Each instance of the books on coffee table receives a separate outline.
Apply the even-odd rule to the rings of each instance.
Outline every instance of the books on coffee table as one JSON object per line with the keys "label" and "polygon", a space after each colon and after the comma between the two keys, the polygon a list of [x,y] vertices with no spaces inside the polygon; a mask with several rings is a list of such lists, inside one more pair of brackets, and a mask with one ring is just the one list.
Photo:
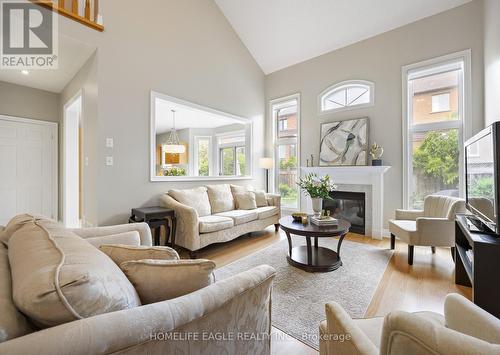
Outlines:
{"label": "books on coffee table", "polygon": [[311,223],[312,223],[318,226],[330,226],[328,227],[338,226],[339,224],[339,220],[335,218],[331,217],[327,217],[322,219],[318,217],[312,216],[311,219]]}

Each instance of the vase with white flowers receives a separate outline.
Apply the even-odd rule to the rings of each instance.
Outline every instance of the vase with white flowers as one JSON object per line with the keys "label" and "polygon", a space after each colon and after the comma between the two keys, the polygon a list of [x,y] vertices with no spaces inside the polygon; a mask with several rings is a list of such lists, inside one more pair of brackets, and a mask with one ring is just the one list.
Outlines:
{"label": "vase with white flowers", "polygon": [[316,173],[309,173],[304,177],[299,179],[298,186],[308,195],[309,195],[312,201],[312,205],[315,216],[319,216],[322,210],[323,199],[331,199],[330,194],[332,191],[336,190],[336,186],[331,179],[329,175],[326,175],[322,177],[318,177]]}

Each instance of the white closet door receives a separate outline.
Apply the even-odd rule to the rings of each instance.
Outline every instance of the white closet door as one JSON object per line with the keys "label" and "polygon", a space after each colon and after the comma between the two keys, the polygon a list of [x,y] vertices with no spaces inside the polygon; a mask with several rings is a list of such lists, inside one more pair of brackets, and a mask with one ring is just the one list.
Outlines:
{"label": "white closet door", "polygon": [[12,118],[0,115],[0,225],[4,225],[14,216],[20,213],[29,213],[40,214],[57,220],[57,124],[33,120]]}

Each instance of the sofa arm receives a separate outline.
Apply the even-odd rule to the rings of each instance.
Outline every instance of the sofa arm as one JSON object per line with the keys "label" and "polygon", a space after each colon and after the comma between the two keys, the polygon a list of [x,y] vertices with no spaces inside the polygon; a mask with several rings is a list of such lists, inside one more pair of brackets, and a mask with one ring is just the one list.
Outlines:
{"label": "sofa arm", "polygon": [[451,247],[455,245],[455,230],[454,221],[444,218],[422,217],[416,218],[416,226],[418,234],[418,240],[414,245]]}
{"label": "sofa arm", "polygon": [[132,223],[126,224],[112,226],[72,229],[73,232],[82,238],[90,238],[107,236],[122,233],[133,231],[137,231],[140,237],[141,245],[150,246],[152,245],[151,231],[149,227],[146,223]]}
{"label": "sofa arm", "polygon": [[500,345],[493,345],[481,340],[458,332],[437,324],[422,317],[411,313],[395,311],[390,313],[385,317],[381,341],[380,354],[388,355],[409,354],[452,354],[456,355],[477,354],[494,354],[500,352]]}
{"label": "sofa arm", "polygon": [[269,206],[277,206],[279,209],[281,205],[281,195],[277,194],[275,194],[267,193],[266,196],[267,201]]}
{"label": "sofa arm", "polygon": [[[37,355],[71,354],[76,355],[120,353],[131,354],[143,353],[152,354],[197,353],[214,354],[223,352],[227,354],[269,354],[271,321],[270,317],[272,281],[276,272],[269,266],[263,265],[211,285],[190,294],[174,299],[134,308],[105,314],[68,323],[20,337],[0,344],[0,354],[28,354],[36,352]],[[234,340],[228,341],[232,336]]]}
{"label": "sofa arm", "polygon": [[324,334],[321,340],[323,343],[322,349],[328,349],[328,355],[339,354],[354,354],[373,355],[378,354],[378,350],[370,340],[354,322],[344,309],[337,302],[330,302],[325,305],[327,320],[327,334]]}
{"label": "sofa arm", "polygon": [[199,227],[198,214],[195,209],[186,205],[180,203],[167,194],[163,194],[160,199],[160,204],[167,208],[174,209],[177,221],[176,226],[176,244],[193,251],[200,249]]}
{"label": "sofa arm", "polygon": [[490,343],[500,344],[500,320],[484,310],[477,306],[475,304],[459,294],[449,294],[446,298],[444,308],[445,319],[447,327],[457,331],[486,341]]}
{"label": "sofa arm", "polygon": [[422,210],[410,210],[396,209],[395,214],[395,219],[398,220],[411,220],[415,221],[418,217],[423,217],[424,215],[424,211]]}

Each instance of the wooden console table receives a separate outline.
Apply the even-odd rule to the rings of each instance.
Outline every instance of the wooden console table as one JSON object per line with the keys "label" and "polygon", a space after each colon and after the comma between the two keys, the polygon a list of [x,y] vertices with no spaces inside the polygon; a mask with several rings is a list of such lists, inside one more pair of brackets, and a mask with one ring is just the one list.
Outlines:
{"label": "wooden console table", "polygon": [[[455,283],[461,285],[473,288],[473,302],[480,307],[500,319],[500,238],[493,235],[473,232],[470,232],[465,215],[457,215],[455,223],[455,238],[456,242],[455,255]],[[466,253],[468,250],[472,250],[473,259],[471,262]]]}
{"label": "wooden console table", "polygon": [[140,208],[136,208],[132,209],[130,218],[129,219],[129,223],[133,223],[144,222],[148,224],[152,231],[153,241],[153,245],[160,245],[160,237],[161,227],[164,226],[165,230],[165,245],[169,245],[170,247],[175,248],[176,218],[174,210],[161,207],[144,207]]}

